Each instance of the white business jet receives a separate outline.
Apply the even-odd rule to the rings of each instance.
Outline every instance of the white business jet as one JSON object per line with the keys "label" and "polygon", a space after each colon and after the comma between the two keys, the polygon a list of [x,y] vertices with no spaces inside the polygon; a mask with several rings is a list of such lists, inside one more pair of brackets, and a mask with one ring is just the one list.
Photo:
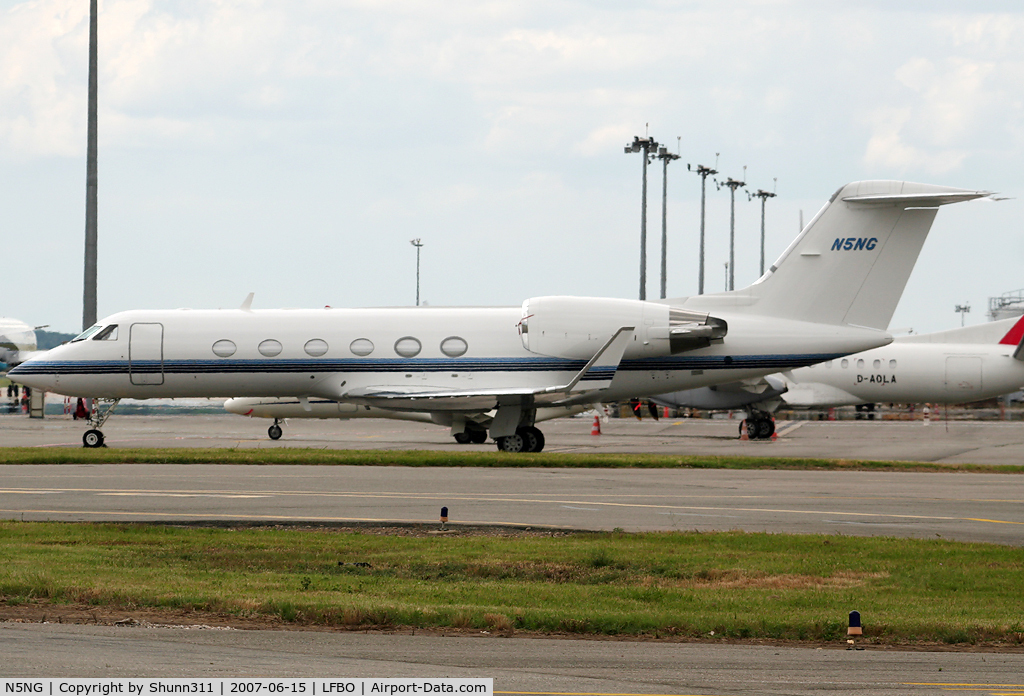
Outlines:
{"label": "white business jet", "polygon": [[37,339],[34,328],[19,320],[6,317],[0,317],[0,363],[4,363],[10,366],[14,366],[39,355],[44,351],[37,351]]}
{"label": "white business jet", "polygon": [[750,287],[737,291],[657,302],[581,297],[538,297],[509,308],[398,308],[253,311],[250,296],[239,310],[136,310],[111,315],[73,340],[11,371],[22,384],[63,394],[112,400],[107,410],[96,409],[82,441],[90,447],[103,445],[101,427],[120,398],[269,396],[325,399],[403,412],[428,413],[458,434],[479,414],[490,414],[489,434],[504,452],[540,451],[545,440],[535,425],[537,408],[570,406],[656,394],[746,379],[834,359],[892,342],[886,328],[940,205],[984,197],[987,193],[892,180],[851,183],[839,189],[768,272]]}

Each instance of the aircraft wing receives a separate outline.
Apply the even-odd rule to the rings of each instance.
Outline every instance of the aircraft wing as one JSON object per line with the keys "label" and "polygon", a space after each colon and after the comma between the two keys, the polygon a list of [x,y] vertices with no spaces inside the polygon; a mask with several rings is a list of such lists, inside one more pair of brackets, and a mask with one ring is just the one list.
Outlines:
{"label": "aircraft wing", "polygon": [[635,328],[635,326],[620,327],[577,374],[568,383],[538,386],[510,386],[469,390],[455,390],[387,385],[366,387],[350,390],[341,395],[341,399],[394,410],[490,410],[505,404],[528,402],[537,405],[553,405],[568,401],[589,400],[598,392],[610,386]]}

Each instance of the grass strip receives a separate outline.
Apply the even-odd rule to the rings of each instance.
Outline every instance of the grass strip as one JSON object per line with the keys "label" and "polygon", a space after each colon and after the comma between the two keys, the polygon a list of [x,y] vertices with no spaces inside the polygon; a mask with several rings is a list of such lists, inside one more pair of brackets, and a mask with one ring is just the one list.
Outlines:
{"label": "grass strip", "polygon": [[357,530],[254,528],[193,528],[151,525],[1,522],[0,527],[0,600],[8,605],[37,600],[131,608],[167,608],[219,612],[240,617],[270,617],[295,624],[352,627],[458,627],[508,633],[518,630],[603,635],[831,641],[844,640],[848,611],[861,611],[867,640],[878,643],[1024,643],[1024,595],[1019,591],[1024,555],[1020,548],[946,541],[750,533],[552,533],[518,537],[453,535],[389,536]]}
{"label": "grass strip", "polygon": [[936,472],[955,472],[1023,474],[1024,465],[943,464],[922,462],[736,456],[694,456],[651,454],[586,453],[540,453],[466,452],[411,450],[343,450],[279,447],[267,448],[137,448],[131,449],[109,448],[96,449],[55,447],[51,448],[22,447],[18,448],[0,448],[0,464],[76,464],[80,463],[139,464],[205,464],[395,466],[422,467],[585,468],[658,468],[824,470]]}

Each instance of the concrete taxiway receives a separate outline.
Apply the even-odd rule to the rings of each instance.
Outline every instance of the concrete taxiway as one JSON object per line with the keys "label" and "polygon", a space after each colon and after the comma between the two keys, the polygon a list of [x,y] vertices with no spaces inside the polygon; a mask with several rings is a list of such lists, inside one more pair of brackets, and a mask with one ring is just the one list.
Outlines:
{"label": "concrete taxiway", "polygon": [[339,632],[252,631],[90,626],[0,624],[0,654],[4,658],[2,672],[5,677],[254,677],[493,677],[496,694],[624,695],[629,694],[693,695],[782,694],[800,696],[841,693],[875,696],[969,693],[984,695],[1020,693],[1024,688],[1024,654],[846,650],[841,647],[811,648],[554,639],[371,634]]}
{"label": "concrete taxiway", "polygon": [[[603,435],[591,436],[593,418],[566,418],[539,423],[547,439],[546,452],[608,452],[900,460],[1001,465],[1024,463],[1024,423],[1017,421],[932,421],[928,426],[919,421],[800,421],[778,422],[779,438],[774,442],[745,442],[737,439],[739,421],[702,419],[610,419],[602,423]],[[284,427],[284,438],[275,442],[267,437],[268,420],[228,415],[164,415],[142,416],[115,414],[104,428],[108,447],[308,447],[338,449],[424,449],[493,451],[495,445],[456,445],[445,428],[423,423],[381,420],[289,420]],[[23,416],[0,416],[0,446],[56,446],[79,447],[86,423],[60,417],[34,421]]]}

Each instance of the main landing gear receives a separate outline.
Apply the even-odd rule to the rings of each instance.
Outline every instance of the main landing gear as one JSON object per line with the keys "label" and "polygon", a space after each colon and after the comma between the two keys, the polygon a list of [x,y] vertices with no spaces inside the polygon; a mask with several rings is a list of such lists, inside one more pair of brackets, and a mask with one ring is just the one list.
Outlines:
{"label": "main landing gear", "polygon": [[770,414],[760,411],[755,411],[747,416],[745,420],[740,423],[740,435],[742,436],[745,427],[747,436],[750,440],[765,439],[770,439],[775,432],[775,423],[773,418]]}
{"label": "main landing gear", "polygon": [[283,433],[282,429],[279,424],[281,419],[275,418],[273,423],[268,429],[268,435],[271,439],[276,441],[281,438]]}
{"label": "main landing gear", "polygon": [[466,430],[454,435],[455,441],[459,444],[483,444],[487,438],[487,431],[481,427],[471,428],[467,426]]}
{"label": "main landing gear", "polygon": [[[104,436],[100,429],[113,412],[120,399],[96,399],[88,419],[90,427],[83,435],[83,446],[86,448],[98,448],[104,446]],[[101,410],[100,403],[108,401],[109,405],[105,410]]]}
{"label": "main landing gear", "polygon": [[496,438],[497,449],[500,451],[516,453],[521,452],[539,452],[543,449],[545,442],[543,434],[540,430],[533,426],[525,426],[517,429],[515,434],[513,435]]}

